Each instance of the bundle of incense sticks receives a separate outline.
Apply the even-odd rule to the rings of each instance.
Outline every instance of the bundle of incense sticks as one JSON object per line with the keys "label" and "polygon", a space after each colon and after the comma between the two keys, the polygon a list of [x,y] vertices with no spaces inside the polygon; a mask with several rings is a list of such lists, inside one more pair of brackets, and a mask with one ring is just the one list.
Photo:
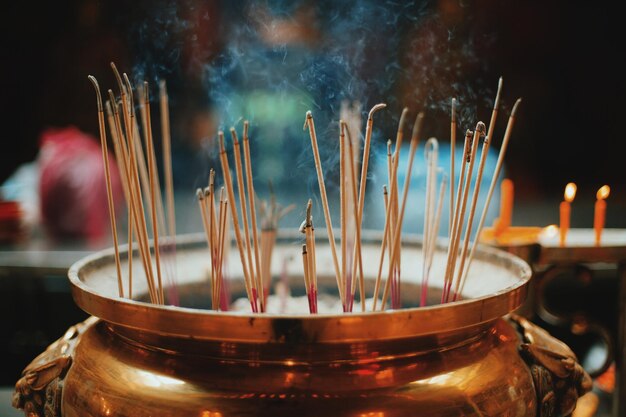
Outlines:
{"label": "bundle of incense sticks", "polygon": [[[492,196],[501,169],[520,99],[515,104],[511,113],[478,226],[473,234],[474,220],[487,157],[499,108],[502,83],[500,78],[488,130],[483,122],[478,122],[473,131],[468,129],[465,136],[463,160],[459,169],[459,181],[455,199],[454,188],[456,125],[456,100],[452,99],[451,114],[450,179],[448,249],[445,265],[444,285],[441,303],[459,299],[462,293]],[[320,161],[317,137],[312,113],[307,111],[304,129],[308,128],[319,188],[321,201],[339,294],[345,312],[352,312],[357,277],[359,281],[362,310],[365,311],[365,296],[362,285],[361,240],[360,236],[372,126],[374,112],[386,106],[381,104],[373,107],[369,114],[366,130],[360,182],[355,179],[354,170],[360,163],[349,159],[355,154],[344,150],[353,143],[344,139],[350,134],[345,122],[340,121],[339,197],[340,217],[340,255],[337,251],[322,166]],[[401,308],[401,235],[414,158],[420,139],[424,114],[419,113],[414,121],[402,197],[399,192],[398,169],[408,109],[404,109],[400,117],[394,149],[388,140],[388,186],[383,186],[385,210],[385,225],[383,230],[378,270],[373,295],[373,310],[385,308],[388,298],[392,308]],[[420,305],[426,305],[428,298],[428,283],[433,264],[448,179],[438,164],[438,140],[432,138],[427,141],[425,148],[427,171],[425,199],[422,278]],[[308,237],[303,249],[303,263],[305,283],[314,297],[317,293],[316,277],[310,275],[315,272],[314,241],[310,244]],[[313,229],[309,212],[301,229],[306,233],[307,227]],[[476,164],[478,146],[481,140],[483,144],[478,164]],[[354,213],[348,212],[356,200]],[[351,219],[356,220],[356,227],[352,227]],[[383,274],[384,264],[388,274]],[[354,247],[354,253],[350,252],[349,247]],[[315,307],[315,299],[309,303]]]}
{"label": "bundle of incense sticks", "polygon": [[[119,296],[133,298],[133,247],[136,239],[148,289],[149,298],[152,303],[164,304],[166,300],[164,291],[161,250],[163,246],[160,237],[166,236],[164,213],[156,162],[155,148],[152,133],[149,88],[148,82],[144,82],[142,88],[138,88],[142,127],[140,131],[137,120],[134,99],[134,89],[126,73],[121,76],[114,63],[110,64],[117,81],[119,90],[119,100],[112,90],[108,90],[109,100],[103,105],[100,88],[96,78],[92,76],[88,77],[96,91],[100,137],[103,154],[111,223],[115,252],[115,257]],[[119,243],[115,213],[112,204],[112,193],[110,185],[110,170],[107,157],[108,151],[105,118],[105,107],[117,164],[120,170],[123,190],[128,209],[128,271],[127,276],[128,290],[125,294],[119,252]],[[175,281],[175,259],[171,255],[165,263],[169,282],[168,303],[177,304],[177,295]],[[169,142],[169,117],[167,113],[167,94],[163,83],[161,89],[161,107],[164,142]],[[166,172],[167,195],[173,195],[171,169]],[[164,161],[170,161],[170,146],[164,146]],[[173,208],[168,211],[169,225],[174,223]],[[174,230],[170,229],[169,241],[173,242]],[[150,239],[154,242],[151,246]]]}
{"label": "bundle of incense sticks", "polygon": [[[99,124],[115,253],[119,297],[125,297],[111,189],[105,119],[106,109],[115,155],[120,168],[123,188],[128,208],[128,240],[130,253],[136,241],[147,284],[150,302],[165,304],[163,274],[173,274],[172,264],[163,269],[162,249],[171,246],[175,232],[167,95],[164,84],[160,84],[160,98],[166,186],[167,223],[157,171],[154,141],[152,136],[149,87],[147,82],[139,89],[141,130],[136,119],[133,88],[126,74],[122,77],[112,63],[119,88],[119,99],[108,89],[109,100],[103,106],[99,85],[94,77],[89,77],[96,90]],[[207,188],[197,190],[199,207],[209,251],[211,278],[211,307],[216,310],[227,311],[230,297],[226,289],[225,269],[230,240],[230,221],[241,263],[246,292],[253,313],[264,312],[270,290],[272,255],[276,240],[278,220],[294,206],[283,208],[277,205],[273,191],[268,202],[260,200],[261,226],[259,232],[249,140],[249,123],[244,121],[242,143],[234,127],[230,129],[235,176],[233,180],[222,130],[218,133],[221,165],[224,183],[216,197],[215,172],[211,169]],[[420,304],[426,305],[445,193],[449,190],[449,223],[442,303],[460,299],[502,165],[521,98],[517,100],[511,112],[478,226],[473,228],[488,153],[500,104],[502,82],[500,78],[488,130],[483,122],[478,122],[472,130],[466,130],[462,159],[458,167],[460,181],[455,185],[456,99],[451,100],[450,180],[438,164],[438,140],[432,137],[425,143],[426,177]],[[352,312],[357,288],[362,312],[366,309],[361,237],[374,114],[387,106],[380,102],[368,112],[361,159],[358,158],[359,142],[350,131],[360,132],[358,112],[344,105],[342,113],[349,121],[339,120],[339,245],[335,237],[313,115],[309,110],[305,116],[304,130],[308,130],[338,293],[344,312]],[[409,110],[405,107],[400,116],[394,145],[390,139],[387,144],[387,166],[388,184],[383,187],[385,215],[377,273],[372,296],[372,310],[384,310],[389,299],[391,308],[401,308],[401,276],[402,231],[415,156],[421,139],[424,114],[418,113],[413,124],[403,185],[399,180],[398,172]],[[311,314],[317,313],[318,284],[312,202],[310,198],[300,230],[305,235],[302,250],[303,277]],[[128,297],[132,297],[132,257],[128,257]],[[476,165],[479,144],[483,141],[479,161]]]}

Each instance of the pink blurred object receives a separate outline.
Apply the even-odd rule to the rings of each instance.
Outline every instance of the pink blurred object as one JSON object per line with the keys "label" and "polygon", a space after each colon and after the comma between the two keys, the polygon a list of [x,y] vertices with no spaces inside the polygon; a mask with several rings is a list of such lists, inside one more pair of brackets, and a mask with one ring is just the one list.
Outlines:
{"label": "pink blurred object", "polygon": [[[111,239],[111,234],[102,153],[99,140],[73,127],[65,128],[50,128],[44,131],[40,138],[39,170],[40,174],[39,190],[40,198],[41,219],[48,233],[55,239],[81,239],[94,246]],[[112,188],[117,214],[119,213],[123,195],[117,166],[113,158],[109,155]]]}

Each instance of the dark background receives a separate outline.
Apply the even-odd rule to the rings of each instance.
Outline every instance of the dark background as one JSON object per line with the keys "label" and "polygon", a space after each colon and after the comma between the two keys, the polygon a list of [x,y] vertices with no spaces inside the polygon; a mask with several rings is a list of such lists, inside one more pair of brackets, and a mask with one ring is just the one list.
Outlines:
{"label": "dark background", "polygon": [[[607,182],[613,187],[609,207],[609,221],[618,221],[611,207],[624,207],[626,179],[621,168],[625,149],[621,128],[624,111],[623,26],[620,15],[606,2],[552,2],[477,0],[465,2],[446,1],[419,3],[419,7],[439,11],[450,29],[472,37],[479,65],[469,65],[459,80],[493,88],[499,75],[505,78],[504,101],[510,106],[519,95],[524,99],[507,159],[509,175],[516,183],[516,200],[533,202],[548,199],[558,201],[567,182],[574,181],[579,185],[579,199],[593,201],[596,188]],[[176,8],[179,16],[187,9],[200,6],[216,17],[199,34],[208,40],[182,52],[178,69],[170,78],[189,76],[194,59],[209,61],[224,42],[214,22],[230,18],[222,9],[237,10],[240,6],[227,6],[218,2],[181,2],[178,6],[163,2],[130,2],[74,0],[63,2],[34,4],[14,1],[3,14],[3,63],[0,67],[2,88],[2,150],[0,154],[0,181],[6,179],[19,164],[36,158],[38,136],[45,126],[64,126],[71,123],[97,136],[93,95],[86,74],[98,75],[103,85],[113,85],[108,65],[113,58],[121,69],[136,63],[129,57],[137,55],[137,32],[131,29],[134,21],[141,21],[147,11],[162,7]],[[480,102],[478,113],[487,119],[492,94]],[[413,29],[405,26],[406,37],[415,36]],[[175,43],[189,35],[181,30]],[[504,127],[505,116],[499,120]]]}

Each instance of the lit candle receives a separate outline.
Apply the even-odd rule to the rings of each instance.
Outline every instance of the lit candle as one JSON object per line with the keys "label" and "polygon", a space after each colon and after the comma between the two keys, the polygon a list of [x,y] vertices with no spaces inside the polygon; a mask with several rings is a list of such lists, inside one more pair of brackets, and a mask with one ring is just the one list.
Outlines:
{"label": "lit candle", "polygon": [[594,217],[595,245],[599,246],[603,229],[605,222],[606,207],[606,203],[605,199],[609,196],[610,191],[610,187],[608,185],[604,185],[598,190],[596,195],[597,199],[595,204]]}
{"label": "lit candle", "polygon": [[567,183],[564,194],[564,201],[561,202],[560,207],[560,247],[565,245],[566,236],[570,227],[570,218],[571,208],[570,204],[574,199],[576,194],[577,186],[573,183]]}
{"label": "lit candle", "polygon": [[513,205],[514,188],[513,183],[510,179],[502,179],[501,188],[500,217],[496,220],[495,229],[495,237],[499,236],[511,226]]}

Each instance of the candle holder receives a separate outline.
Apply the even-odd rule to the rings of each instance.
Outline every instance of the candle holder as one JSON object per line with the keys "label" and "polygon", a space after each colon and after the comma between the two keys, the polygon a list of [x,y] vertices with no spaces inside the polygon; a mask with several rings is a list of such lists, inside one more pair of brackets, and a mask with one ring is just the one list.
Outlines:
{"label": "candle holder", "polygon": [[[618,229],[604,229],[601,243],[597,246],[594,229],[569,229],[565,245],[561,246],[559,233],[537,233],[533,241],[530,231],[538,228],[513,227],[499,240],[494,238],[492,230],[487,230],[480,236],[483,243],[508,251],[522,257],[531,265],[533,272],[529,297],[520,313],[541,324],[546,323],[570,335],[565,340],[573,339],[583,335],[592,335],[603,341],[607,348],[607,352],[604,363],[592,369],[586,369],[595,378],[606,371],[614,359],[616,367],[616,383],[613,395],[613,415],[618,416],[626,415],[626,345],[625,337],[626,321],[626,230]],[[584,305],[574,310],[565,312],[553,307],[554,301],[550,297],[549,288],[564,277],[569,280],[568,286],[577,285],[582,293],[588,290],[592,283],[602,277],[616,278],[619,286],[619,297],[616,302],[619,313],[617,332],[608,330],[607,324],[591,317]],[[566,298],[563,293],[559,293],[559,299]]]}

